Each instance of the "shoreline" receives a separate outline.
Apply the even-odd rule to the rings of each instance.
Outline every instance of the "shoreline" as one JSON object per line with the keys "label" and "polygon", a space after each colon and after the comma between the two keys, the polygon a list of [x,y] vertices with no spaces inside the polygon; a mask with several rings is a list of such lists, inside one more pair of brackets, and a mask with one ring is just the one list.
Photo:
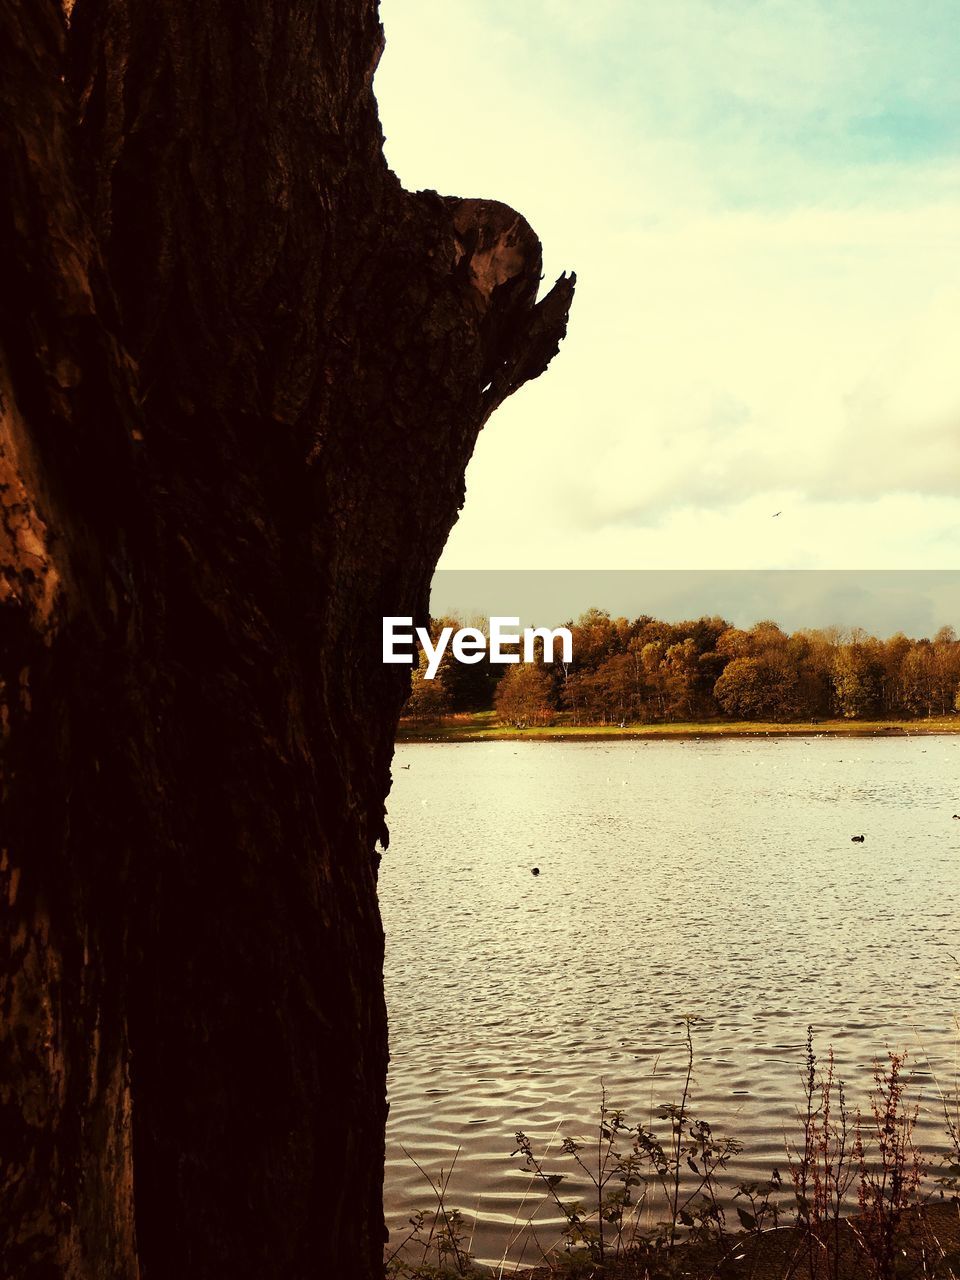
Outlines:
{"label": "shoreline", "polygon": [[493,711],[449,716],[439,722],[421,723],[401,721],[395,740],[397,744],[416,743],[523,741],[565,742],[578,741],[627,741],[700,740],[711,738],[781,737],[785,738],[912,737],[960,734],[960,715],[920,720],[859,721],[827,720],[816,722],[732,722],[720,721],[641,724],[626,727],[610,726],[558,724],[520,729],[500,723]]}

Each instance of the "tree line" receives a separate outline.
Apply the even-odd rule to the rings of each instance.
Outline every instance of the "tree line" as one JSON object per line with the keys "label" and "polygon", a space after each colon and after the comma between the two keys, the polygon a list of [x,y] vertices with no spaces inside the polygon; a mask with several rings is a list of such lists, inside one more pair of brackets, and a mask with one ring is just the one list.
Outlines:
{"label": "tree line", "polygon": [[[424,721],[445,715],[495,709],[502,722],[521,727],[549,724],[561,715],[573,725],[617,725],[715,720],[790,721],[828,719],[896,719],[944,715],[960,709],[960,643],[952,626],[943,626],[930,638],[913,639],[899,632],[883,640],[860,629],[820,628],[785,632],[775,621],[763,620],[745,631],[716,616],[670,624],[647,615],[630,620],[593,608],[568,625],[573,633],[573,661],[551,663],[493,666],[486,660],[468,667],[446,657],[433,680],[424,680],[425,661],[415,671],[405,715]],[[442,618],[431,621],[431,629],[463,624],[456,619]]]}

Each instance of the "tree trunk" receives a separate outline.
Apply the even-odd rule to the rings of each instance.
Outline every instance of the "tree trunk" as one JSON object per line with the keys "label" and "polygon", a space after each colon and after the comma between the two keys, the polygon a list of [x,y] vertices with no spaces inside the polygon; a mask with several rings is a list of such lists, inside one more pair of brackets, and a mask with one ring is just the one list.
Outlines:
{"label": "tree trunk", "polygon": [[502,204],[404,192],[385,164],[371,81],[383,43],[374,0],[79,0],[65,12],[51,0],[0,0],[0,729],[3,735],[0,901],[4,913],[0,1090],[0,1272],[7,1280],[362,1279],[382,1273],[382,1169],[387,1049],[376,876],[395,727],[410,673],[379,662],[382,614],[426,616],[430,576],[463,498],[463,472],[481,426],[504,397],[545,368],[563,335],[574,281],[563,277],[539,305],[540,246],[525,222]]}

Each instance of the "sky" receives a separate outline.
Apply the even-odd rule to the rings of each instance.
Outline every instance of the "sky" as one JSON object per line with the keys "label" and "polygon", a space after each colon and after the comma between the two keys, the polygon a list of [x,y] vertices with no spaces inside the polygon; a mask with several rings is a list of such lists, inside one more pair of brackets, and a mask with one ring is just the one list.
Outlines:
{"label": "sky", "polygon": [[952,0],[591,0],[381,0],[387,46],[375,81],[389,162],[408,188],[502,200],[522,212],[544,242],[546,289],[562,270],[577,270],[578,286],[567,339],[548,373],[507,400],[485,427],[468,471],[466,505],[440,563],[444,569],[946,569],[960,565],[960,195],[960,27]]}
{"label": "sky", "polygon": [[721,570],[713,569],[595,570],[471,570],[442,569],[434,576],[430,612],[469,621],[498,615],[519,618],[519,625],[560,625],[598,606],[615,616],[635,618],[643,614],[673,622],[717,615],[742,629],[772,618],[788,632],[813,628],[838,627],[846,636],[860,630],[883,638],[902,631],[916,639],[933,637],[946,623],[960,630],[960,570]]}

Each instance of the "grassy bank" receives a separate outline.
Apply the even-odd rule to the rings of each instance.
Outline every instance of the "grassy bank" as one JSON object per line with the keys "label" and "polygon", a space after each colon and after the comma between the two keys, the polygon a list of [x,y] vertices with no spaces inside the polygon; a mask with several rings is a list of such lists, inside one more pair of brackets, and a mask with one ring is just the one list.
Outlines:
{"label": "grassy bank", "polygon": [[835,720],[790,722],[786,723],[718,720],[701,723],[684,722],[619,726],[573,725],[562,715],[553,724],[522,729],[501,722],[494,711],[445,716],[439,721],[401,720],[397,742],[535,741],[692,739],[725,737],[870,736],[905,736],[960,733],[960,715],[910,720]]}
{"label": "grassy bank", "polygon": [[506,1258],[520,1239],[520,1218],[504,1225],[504,1249],[500,1263],[475,1263],[469,1216],[452,1206],[449,1194],[457,1157],[435,1179],[419,1163],[434,1204],[409,1216],[407,1232],[393,1244],[384,1265],[387,1280],[498,1280],[510,1274],[525,1280],[762,1280],[960,1280],[960,1129],[955,1102],[937,1090],[947,1144],[926,1155],[914,1141],[920,1103],[919,1088],[902,1052],[889,1052],[874,1064],[867,1106],[851,1110],[832,1050],[818,1060],[809,1027],[795,1125],[784,1133],[784,1150],[767,1179],[736,1183],[735,1164],[744,1146],[694,1111],[694,1017],[683,1018],[685,1064],[679,1096],[672,1103],[644,1107],[648,1119],[636,1123],[609,1103],[603,1085],[595,1122],[582,1133],[555,1132],[538,1140],[516,1131],[513,1155],[553,1218],[528,1219],[529,1243],[542,1255],[539,1265],[515,1273]]}

